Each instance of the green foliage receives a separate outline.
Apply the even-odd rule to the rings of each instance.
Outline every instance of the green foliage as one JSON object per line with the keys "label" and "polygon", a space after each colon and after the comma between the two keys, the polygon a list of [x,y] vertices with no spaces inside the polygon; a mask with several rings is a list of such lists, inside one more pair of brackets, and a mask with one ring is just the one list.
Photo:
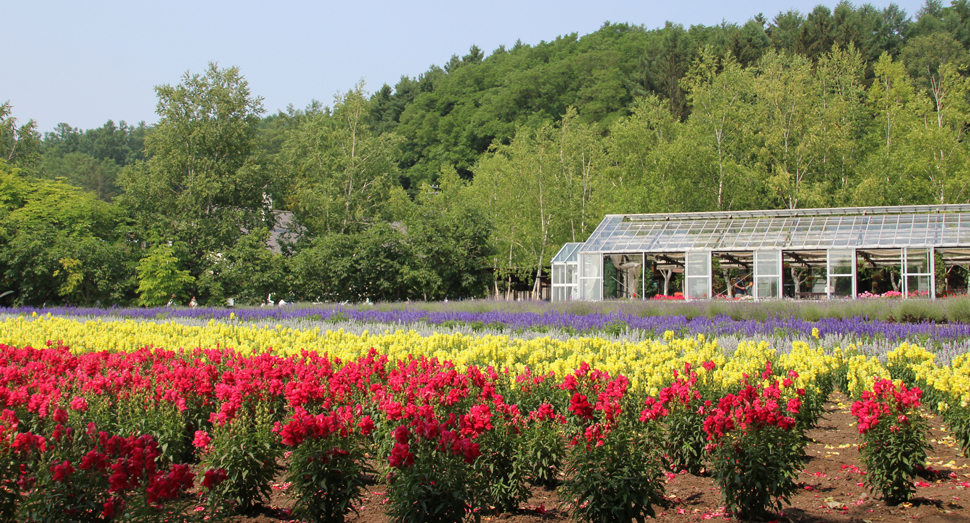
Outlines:
{"label": "green foliage", "polygon": [[528,500],[530,493],[526,480],[533,463],[529,461],[530,456],[523,452],[523,443],[526,437],[521,429],[520,420],[515,419],[509,412],[495,414],[491,419],[493,428],[479,435],[476,439],[482,450],[482,455],[475,460],[473,467],[476,473],[480,475],[481,494],[476,504],[482,508],[494,508],[502,512],[515,512],[520,504]]}
{"label": "green foliage", "polygon": [[622,419],[610,428],[600,443],[579,437],[580,441],[569,449],[565,483],[561,488],[566,497],[573,503],[572,514],[574,520],[585,522],[613,521],[618,522],[644,521],[645,516],[655,517],[654,506],[663,503],[663,466],[660,446],[656,444],[658,427],[652,423],[644,424],[628,419]]}
{"label": "green foliage", "polygon": [[438,441],[421,440],[410,443],[410,451],[414,456],[414,465],[392,470],[389,481],[387,514],[395,523],[457,523],[463,521],[475,506],[475,501],[484,487],[478,480],[471,466],[448,448],[440,448]]}
{"label": "green foliage", "polygon": [[18,126],[18,120],[11,116],[13,107],[8,100],[0,104],[0,160],[28,170],[34,167],[39,158],[39,152],[40,138],[36,130],[36,122],[30,120],[25,124]]}
{"label": "green foliage", "polygon": [[0,246],[0,267],[3,289],[15,291],[16,303],[37,304],[67,301],[74,303],[126,303],[132,295],[134,276],[133,258],[136,254],[120,235],[126,220],[118,207],[99,201],[90,193],[85,193],[64,183],[24,177],[22,170],[9,168],[0,162]]}
{"label": "green foliage", "polygon": [[196,281],[188,271],[180,268],[179,260],[175,255],[172,247],[165,244],[159,244],[150,249],[147,256],[141,259],[138,264],[138,281],[139,305],[154,307],[165,305],[173,296],[178,301],[184,302],[187,297],[188,288]]}
{"label": "green foliage", "polygon": [[309,437],[294,448],[289,460],[288,479],[297,498],[294,513],[303,520],[314,522],[343,522],[346,514],[352,511],[356,513],[356,506],[361,502],[361,493],[366,481],[366,475],[373,472],[367,463],[365,441],[355,435],[345,438],[335,435],[324,438]]}
{"label": "green foliage", "polygon": [[213,489],[212,496],[228,502],[240,511],[245,511],[269,498],[271,482],[280,470],[279,460],[283,451],[276,435],[272,433],[273,423],[270,403],[253,399],[242,404],[232,419],[215,425],[212,430],[210,448],[203,454],[201,462],[204,469],[221,469],[226,471],[228,478]]}
{"label": "green foliage", "polygon": [[381,217],[392,183],[397,180],[398,138],[392,134],[376,135],[368,126],[366,120],[370,105],[363,89],[363,84],[359,84],[351,91],[337,97],[333,111],[315,112],[301,121],[298,127],[288,132],[277,161],[277,168],[286,181],[283,197],[311,238],[333,233],[356,233],[363,230],[377,218]]}
{"label": "green foliage", "polygon": [[257,304],[265,302],[268,295],[272,293],[280,297],[289,295],[286,283],[286,261],[281,254],[272,252],[267,245],[271,233],[265,228],[260,228],[238,238],[233,246],[223,253],[209,257],[211,263],[198,279],[200,295],[205,296],[210,305],[223,305],[226,298],[233,298],[239,304]]}
{"label": "green foliage", "polygon": [[806,458],[804,452],[805,440],[799,431],[785,430],[775,426],[766,426],[747,433],[738,432],[737,436],[720,444],[712,451],[713,473],[714,481],[720,488],[728,510],[736,511],[741,518],[758,518],[767,516],[771,507],[779,511],[790,495],[798,489],[796,478]]}
{"label": "green foliage", "polygon": [[[271,170],[263,166],[257,154],[259,116],[263,111],[261,99],[250,94],[248,84],[236,68],[222,69],[211,63],[204,74],[185,74],[178,86],[163,85],[157,87],[159,121],[145,139],[147,160],[126,166],[118,178],[124,193],[118,200],[134,215],[139,231],[146,237],[161,237],[184,243],[189,248],[195,263],[234,244],[242,229],[251,230],[272,224],[265,191],[271,184]],[[194,277],[200,273],[201,264],[190,267]]]}
{"label": "green foliage", "polygon": [[[880,492],[891,506],[909,500],[915,492],[913,480],[926,463],[926,452],[931,448],[926,439],[927,424],[918,408],[918,400],[914,406],[905,405],[890,397],[884,400],[879,399],[887,405],[886,414],[876,422],[871,423],[864,431],[860,430],[864,442],[859,448],[861,459],[866,468],[865,482],[872,492]],[[860,401],[853,406],[853,413],[855,413]]]}

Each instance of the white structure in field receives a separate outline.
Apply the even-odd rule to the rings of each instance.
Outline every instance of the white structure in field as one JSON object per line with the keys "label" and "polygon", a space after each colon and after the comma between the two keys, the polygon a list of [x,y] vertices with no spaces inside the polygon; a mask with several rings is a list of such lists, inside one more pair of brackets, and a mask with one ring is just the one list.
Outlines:
{"label": "white structure in field", "polygon": [[610,287],[606,297],[632,298],[643,297],[656,280],[661,293],[675,279],[685,299],[705,299],[714,296],[715,269],[720,269],[719,293],[727,296],[748,295],[757,299],[786,297],[811,298],[854,297],[868,289],[860,290],[860,267],[867,268],[867,284],[885,286],[889,283],[905,297],[916,295],[935,297],[935,265],[940,259],[947,266],[970,264],[970,205],[911,206],[627,215],[607,215],[585,243],[567,243],[552,260],[552,301],[603,300],[605,287]]}

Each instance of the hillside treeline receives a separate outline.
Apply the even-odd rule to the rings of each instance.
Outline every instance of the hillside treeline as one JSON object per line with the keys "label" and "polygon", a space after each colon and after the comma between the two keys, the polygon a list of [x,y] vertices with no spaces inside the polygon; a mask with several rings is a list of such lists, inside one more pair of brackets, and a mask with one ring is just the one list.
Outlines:
{"label": "hillside treeline", "polygon": [[180,303],[258,302],[266,299],[347,301],[457,298],[503,292],[513,285],[532,282],[564,242],[585,240],[605,214],[946,203],[970,201],[970,155],[964,135],[970,118],[970,2],[959,0],[946,7],[932,0],[912,18],[898,8],[842,3],[832,10],[821,5],[808,14],[785,11],[769,20],[759,14],[742,25],[646,27],[607,23],[590,36],[569,35],[533,46],[518,43],[486,54],[477,47],[421,74],[369,93],[363,82],[338,95],[330,106],[318,102],[269,115],[238,69],[211,64],[204,72],[186,73],[176,85],[156,86],[158,122],[152,125],[108,122],[98,129],[81,130],[64,123],[41,135],[32,121],[21,124],[10,116],[11,102],[0,105],[0,304],[151,304]]}

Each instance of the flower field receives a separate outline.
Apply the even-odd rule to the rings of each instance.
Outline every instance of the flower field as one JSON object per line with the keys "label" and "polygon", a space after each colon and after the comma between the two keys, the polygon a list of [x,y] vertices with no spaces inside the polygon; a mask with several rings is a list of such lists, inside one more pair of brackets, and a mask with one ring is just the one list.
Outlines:
{"label": "flower field", "polygon": [[[832,411],[832,398],[845,398],[859,452],[860,482],[879,503],[906,504],[919,496],[920,478],[934,470],[928,425],[931,420],[966,452],[970,446],[970,358],[964,353],[940,357],[918,345],[899,340],[881,352],[835,343],[814,326],[803,335],[722,342],[720,337],[667,330],[642,339],[602,336],[557,337],[457,332],[422,334],[413,329],[353,332],[310,325],[254,324],[231,317],[188,323],[25,314],[0,319],[0,484],[0,521],[129,521],[220,520],[255,511],[278,497],[279,484],[287,487],[286,513],[305,521],[340,521],[367,506],[378,482],[382,515],[395,521],[447,521],[514,514],[527,507],[536,489],[556,489],[557,511],[580,521],[632,521],[676,512],[675,477],[711,478],[719,504],[700,514],[759,519],[778,517],[806,487],[804,475],[815,435]],[[940,476],[962,490],[959,468]]]}

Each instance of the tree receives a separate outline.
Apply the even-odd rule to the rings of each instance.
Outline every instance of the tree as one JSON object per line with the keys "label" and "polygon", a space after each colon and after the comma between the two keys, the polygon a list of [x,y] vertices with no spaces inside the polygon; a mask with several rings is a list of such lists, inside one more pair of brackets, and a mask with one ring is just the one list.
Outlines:
{"label": "tree", "polygon": [[282,254],[275,253],[267,246],[271,232],[265,228],[260,228],[243,236],[228,250],[210,258],[211,263],[201,274],[198,279],[199,292],[208,296],[207,303],[211,305],[223,305],[226,298],[232,298],[239,304],[257,304],[264,303],[268,295],[273,294],[281,298],[290,294],[286,281],[285,261]]}
{"label": "tree", "polygon": [[685,126],[671,114],[668,104],[654,95],[648,95],[638,99],[632,108],[633,114],[617,121],[611,128],[607,143],[609,163],[602,176],[595,180],[593,197],[600,208],[612,213],[639,213],[676,212],[684,209],[682,202],[687,191],[679,160],[682,156],[677,153],[681,144],[679,140]]}
{"label": "tree", "polygon": [[210,253],[221,252],[235,243],[242,231],[273,225],[267,190],[271,183],[270,171],[262,165],[257,155],[259,115],[263,112],[261,98],[252,96],[247,83],[236,68],[221,69],[211,62],[204,74],[185,74],[178,86],[163,85],[156,87],[159,121],[145,141],[149,159],[126,167],[118,177],[125,194],[119,199],[133,214],[143,235],[186,243],[189,248],[195,274],[200,270],[199,262]]}
{"label": "tree", "polygon": [[281,178],[285,172],[290,182],[286,200],[300,224],[306,228],[311,237],[334,233],[344,234],[362,231],[381,217],[390,186],[397,180],[397,165],[400,139],[392,134],[376,135],[367,125],[370,104],[361,82],[351,91],[337,96],[332,113],[325,111],[310,116],[286,139],[277,165]]}
{"label": "tree", "polygon": [[433,300],[477,297],[487,295],[491,275],[488,270],[494,251],[489,239],[493,229],[492,223],[480,201],[476,200],[469,184],[461,179],[453,168],[442,168],[437,186],[424,185],[404,221],[407,239],[414,253],[414,258],[405,277],[414,287],[413,293],[426,300]]}
{"label": "tree", "polygon": [[126,216],[116,206],[97,200],[94,196],[62,182],[25,177],[19,169],[11,168],[0,159],[0,284],[1,292],[12,291],[11,303],[40,305],[47,303],[68,302],[78,304],[104,304],[127,303],[133,295],[134,281],[133,263],[138,255],[126,239]]}
{"label": "tree", "polygon": [[172,247],[166,244],[159,244],[149,250],[148,255],[141,259],[138,264],[138,304],[142,306],[153,307],[163,306],[173,299],[180,303],[187,302],[189,287],[195,283],[195,278],[186,270],[180,268],[178,258],[174,255]]}
{"label": "tree", "polygon": [[40,138],[36,130],[36,121],[30,120],[21,126],[17,125],[17,119],[11,116],[12,106],[8,100],[0,105],[0,159],[11,165],[24,168],[32,168],[39,158],[39,152]]}
{"label": "tree", "polygon": [[485,202],[496,228],[493,239],[495,250],[504,259],[492,261],[497,276],[510,277],[514,274],[534,282],[533,295],[538,297],[540,275],[562,243],[569,241],[583,241],[596,225],[590,216],[600,217],[599,211],[591,208],[593,180],[601,168],[604,157],[602,144],[590,127],[579,123],[574,110],[568,110],[560,125],[545,124],[536,129],[521,128],[509,146],[497,145],[476,164],[474,185],[477,196]]}
{"label": "tree", "polygon": [[110,201],[121,193],[116,180],[121,169],[112,159],[99,160],[89,155],[78,152],[72,152],[63,156],[45,155],[39,169],[43,177],[50,179],[60,179],[85,191],[94,193],[97,198],[104,201]]}
{"label": "tree", "polygon": [[869,134],[875,145],[874,150],[867,156],[860,182],[855,191],[854,199],[861,205],[903,205],[920,203],[914,196],[912,181],[906,171],[905,142],[907,130],[917,124],[917,113],[915,109],[917,94],[902,62],[895,61],[885,52],[874,66],[875,80],[867,91],[867,104],[873,116],[873,128]]}
{"label": "tree", "polygon": [[[917,36],[907,42],[903,50],[901,58],[906,65],[907,72],[915,82],[917,87],[924,89],[932,98],[938,118],[937,125],[943,125],[944,113],[944,97],[948,94],[944,90],[942,70],[947,64],[951,64],[957,70],[965,68],[970,57],[966,49],[950,35],[942,32],[937,32],[927,35]],[[959,100],[958,96],[950,98]]]}
{"label": "tree", "polygon": [[754,85],[758,98],[756,119],[759,123],[762,148],[759,155],[764,166],[769,195],[773,196],[780,205],[790,209],[820,205],[824,194],[823,185],[817,175],[817,168],[824,154],[816,129],[818,121],[814,117],[816,98],[813,84],[812,65],[807,58],[800,55],[787,56],[772,51],[764,56],[758,67],[758,78]]}
{"label": "tree", "polygon": [[641,61],[647,91],[657,93],[667,100],[669,111],[678,119],[686,116],[685,94],[680,82],[687,72],[695,54],[690,38],[682,26],[667,21],[664,28],[657,31]]}
{"label": "tree", "polygon": [[705,211],[744,208],[758,200],[759,191],[749,183],[745,184],[742,180],[752,180],[749,156],[754,144],[750,141],[756,130],[752,126],[756,109],[753,98],[755,83],[751,72],[743,69],[731,56],[719,61],[709,49],[704,49],[684,81],[692,108],[683,144],[678,150],[689,151],[692,160],[688,169],[689,184],[700,203],[686,206],[682,210]]}

